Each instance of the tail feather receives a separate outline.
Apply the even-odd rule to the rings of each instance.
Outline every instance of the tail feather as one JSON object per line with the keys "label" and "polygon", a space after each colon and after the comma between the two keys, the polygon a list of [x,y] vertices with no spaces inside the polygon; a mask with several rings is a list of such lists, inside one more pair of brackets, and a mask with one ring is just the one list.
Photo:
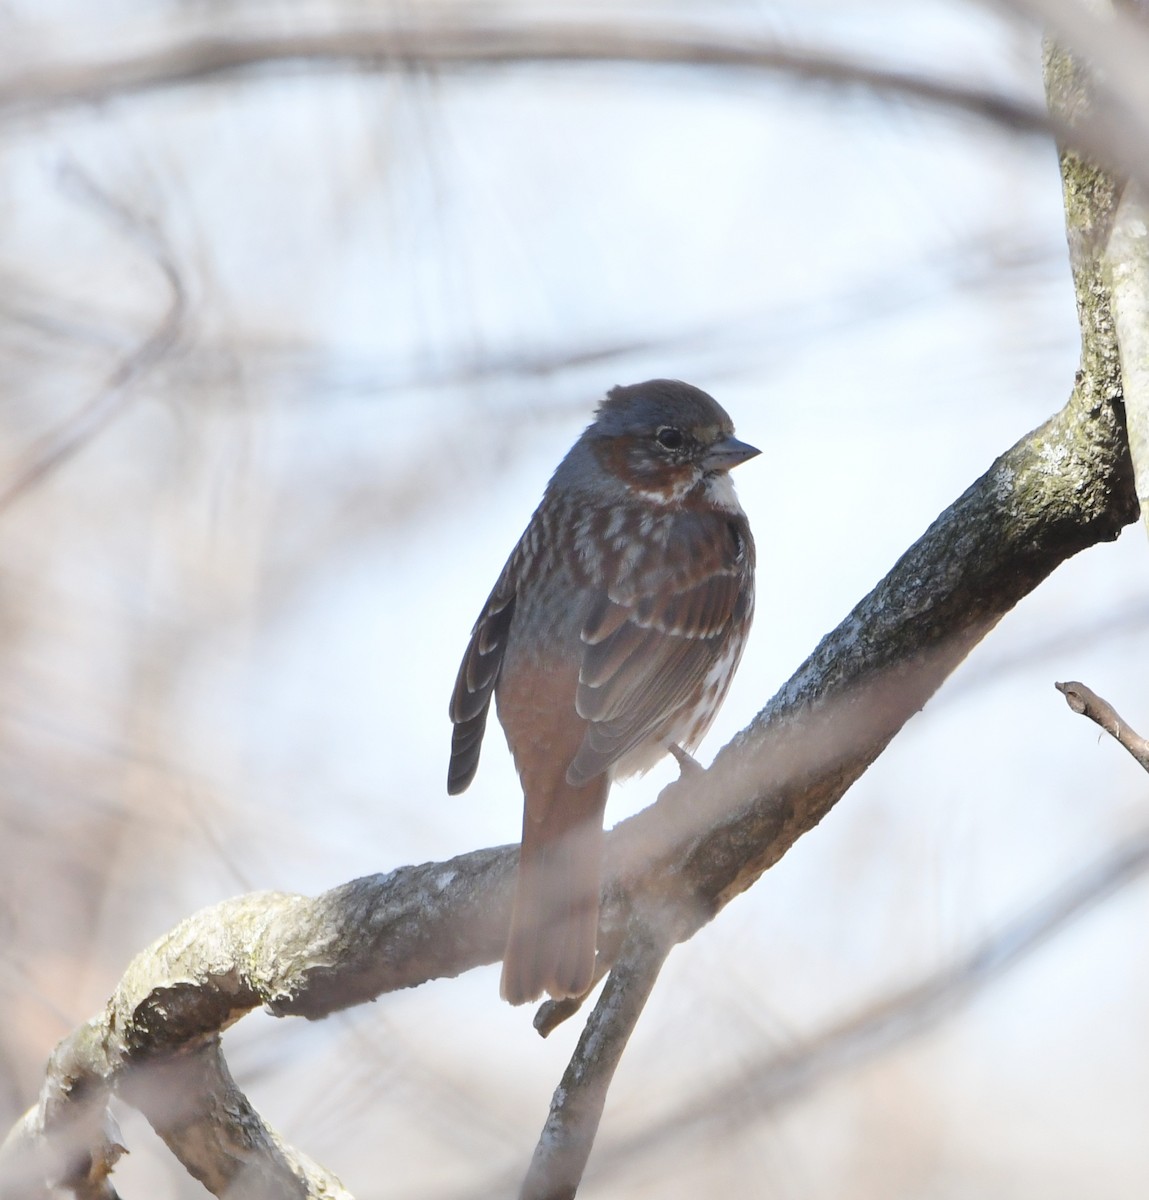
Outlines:
{"label": "tail feather", "polygon": [[536,999],[545,991],[555,998],[580,996],[590,988],[594,973],[601,875],[602,819],[610,781],[602,775],[579,789],[561,781],[554,796],[548,797],[541,820],[531,816],[538,806],[527,800],[515,898],[502,975],[501,995],[513,1005]]}

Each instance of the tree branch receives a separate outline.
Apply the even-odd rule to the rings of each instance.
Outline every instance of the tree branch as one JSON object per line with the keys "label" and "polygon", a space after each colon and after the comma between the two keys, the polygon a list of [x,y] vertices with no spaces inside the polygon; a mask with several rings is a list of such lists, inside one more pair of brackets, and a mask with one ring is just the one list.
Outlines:
{"label": "tree branch", "polygon": [[1144,770],[1149,771],[1149,741],[1129,726],[1110,704],[1079,681],[1058,682],[1054,686],[1064,695],[1069,706],[1075,712],[1085,716],[1097,724],[1127,750]]}
{"label": "tree branch", "polygon": [[[872,1061],[936,1027],[1009,972],[1023,964],[1071,924],[1149,873],[1149,830],[1116,845],[1001,926],[947,966],[862,1008],[796,1045],[751,1058],[664,1117],[637,1132],[600,1148],[595,1165],[601,1174],[672,1144],[679,1149],[685,1139],[705,1140],[713,1151],[715,1139],[762,1118],[763,1114],[811,1093],[823,1082]],[[498,1193],[476,1189],[475,1196]]]}
{"label": "tree branch", "polygon": [[260,69],[302,66],[381,71],[421,67],[441,70],[522,64],[595,63],[673,67],[688,66],[773,73],[804,81],[853,88],[961,111],[1018,132],[1048,134],[1052,128],[1048,114],[1030,103],[995,92],[807,50],[690,27],[602,24],[586,21],[485,19],[466,8],[438,13],[435,17],[318,32],[254,33],[240,30],[224,36],[198,36],[101,62],[33,66],[12,73],[0,87],[0,118],[95,102],[146,91],[181,86]]}
{"label": "tree branch", "polygon": [[[332,30],[255,33],[241,29],[224,35],[194,36],[113,59],[84,63],[42,63],[12,72],[0,87],[0,120],[240,74],[298,67],[392,71],[419,68],[441,71],[523,65],[598,63],[673,69],[687,67],[772,75],[842,89],[859,89],[875,95],[963,113],[1019,134],[1053,135],[1073,142],[1085,153],[1149,187],[1149,123],[1142,120],[1136,107],[1115,103],[1071,123],[1024,100],[984,88],[825,53],[698,27],[536,19],[501,20],[464,8],[437,11],[434,17]],[[1092,20],[1070,21],[1071,32],[1124,78],[1133,76],[1126,30],[1110,30]],[[1059,17],[1074,5],[1053,5],[1053,0],[1012,0],[1010,6],[1031,17],[1046,18],[1045,8],[1055,6]]]}
{"label": "tree branch", "polygon": [[608,1090],[617,1067],[673,943],[661,914],[654,909],[634,913],[621,950],[552,1100],[551,1108],[520,1193],[520,1200],[573,1200],[580,1182],[596,1136]]}
{"label": "tree branch", "polygon": [[1105,257],[1108,284],[1110,289],[1121,364],[1129,443],[1143,523],[1149,533],[1149,204],[1141,187],[1131,184],[1126,187],[1118,206]]}

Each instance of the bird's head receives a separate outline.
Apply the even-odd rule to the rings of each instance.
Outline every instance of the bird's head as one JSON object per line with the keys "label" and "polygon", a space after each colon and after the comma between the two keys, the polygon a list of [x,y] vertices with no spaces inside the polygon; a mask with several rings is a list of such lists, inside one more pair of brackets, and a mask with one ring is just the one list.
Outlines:
{"label": "bird's head", "polygon": [[761,452],[734,437],[732,419],[708,393],[680,381],[658,379],[612,389],[598,407],[595,420],[585,435],[600,466],[628,487],[656,503],[677,504],[697,488],[704,488],[717,498],[730,488],[723,477],[732,468]]}

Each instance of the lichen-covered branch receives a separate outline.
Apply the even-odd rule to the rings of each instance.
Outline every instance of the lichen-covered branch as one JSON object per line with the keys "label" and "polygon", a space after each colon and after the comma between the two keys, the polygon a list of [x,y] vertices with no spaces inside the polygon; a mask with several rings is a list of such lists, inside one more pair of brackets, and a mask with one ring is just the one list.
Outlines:
{"label": "lichen-covered branch", "polygon": [[233,899],[193,915],[133,960],[104,1011],[63,1041],[53,1054],[38,1104],[23,1117],[0,1149],[0,1194],[21,1180],[21,1197],[49,1196],[49,1185],[70,1186],[77,1197],[112,1197],[113,1191],[83,1191],[106,1178],[119,1152],[116,1137],[106,1126],[108,1101],[115,1092],[140,1109],[188,1169],[216,1195],[252,1197],[331,1197],[345,1195],[335,1180],[287,1146],[260,1119],[233,1083],[219,1050],[219,1033],[255,1007],[318,1017],[382,993],[498,959],[505,935],[515,848],[503,847],[355,881],[313,898],[280,893],[257,893]]}
{"label": "lichen-covered branch", "polygon": [[1131,184],[1125,189],[1118,207],[1106,254],[1106,262],[1122,371],[1128,438],[1143,523],[1149,533],[1149,203],[1142,188]]}
{"label": "lichen-covered branch", "polygon": [[1128,440],[1142,516],[1149,531],[1149,204],[1143,180],[1133,173],[1115,174],[1087,158],[1070,141],[1074,129],[1097,124],[1099,113],[1132,144],[1131,128],[1139,128],[1144,141],[1149,80],[1144,61],[1149,49],[1149,27],[1134,12],[1103,2],[1090,12],[1077,5],[1034,0],[1049,7],[1049,17],[1070,34],[1078,48],[1087,51],[1089,60],[1070,54],[1050,40],[1045,45],[1044,69],[1051,110],[1069,130],[1060,147],[1063,186],[1079,316],[1083,331],[1083,364],[1092,380],[1109,382],[1109,398],[1123,398]]}

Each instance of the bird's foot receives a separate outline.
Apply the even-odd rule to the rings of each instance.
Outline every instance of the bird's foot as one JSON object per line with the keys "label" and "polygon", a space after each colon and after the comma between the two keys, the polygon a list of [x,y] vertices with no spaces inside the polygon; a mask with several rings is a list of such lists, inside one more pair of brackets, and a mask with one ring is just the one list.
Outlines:
{"label": "bird's foot", "polygon": [[680,768],[680,780],[696,780],[704,774],[705,768],[691,755],[675,743],[667,743],[667,750],[674,757]]}
{"label": "bird's foot", "polygon": [[686,751],[676,744],[670,742],[666,748],[679,765],[680,775],[663,788],[658,797],[660,802],[690,804],[695,796],[695,786],[701,782],[706,772],[704,767]]}

